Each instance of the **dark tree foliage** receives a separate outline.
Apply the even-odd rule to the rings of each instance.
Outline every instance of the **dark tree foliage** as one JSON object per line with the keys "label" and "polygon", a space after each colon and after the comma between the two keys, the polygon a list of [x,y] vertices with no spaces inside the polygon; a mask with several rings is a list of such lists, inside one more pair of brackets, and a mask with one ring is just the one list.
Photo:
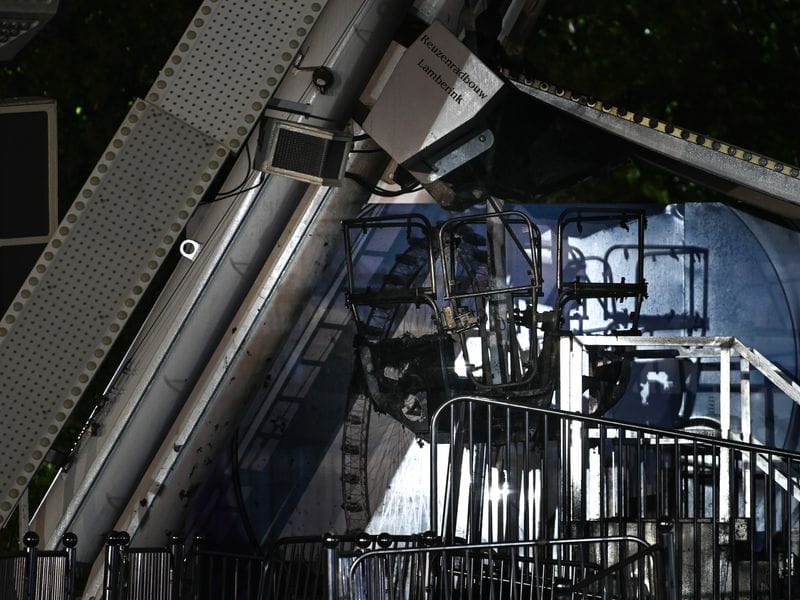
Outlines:
{"label": "dark tree foliage", "polygon": [[[539,78],[739,145],[793,164],[800,162],[796,141],[800,130],[796,123],[800,89],[800,4],[791,0],[710,0],[702,2],[650,0],[591,2],[584,0],[549,0],[542,14],[535,34],[529,42],[525,69]],[[64,0],[58,14],[48,26],[12,63],[0,64],[0,98],[12,96],[48,96],[59,101],[60,194],[62,211],[69,205],[135,98],[144,95],[200,3],[196,0],[174,0],[109,3],[99,0]],[[611,195],[641,196],[662,201],[674,200],[675,180],[637,165],[620,171],[605,183]],[[677,192],[691,190],[683,182]]]}
{"label": "dark tree foliage", "polygon": [[0,64],[0,98],[34,96],[44,96],[58,101],[59,171],[60,205],[62,214],[69,206],[129,109],[134,98],[144,96],[198,7],[198,0],[179,0],[116,2],[100,0],[66,0],[61,2],[58,13],[42,32],[10,62]]}
{"label": "dark tree foliage", "polygon": [[[702,2],[649,0],[594,2],[582,0],[550,0],[541,15],[536,34],[527,46],[526,70],[537,78],[678,125],[793,164],[799,164],[800,54],[800,3],[789,0],[711,0]],[[621,170],[600,185],[610,197],[666,201],[709,198],[714,196],[676,179],[640,165]],[[599,193],[595,184],[589,193]]]}
{"label": "dark tree foliage", "polygon": [[705,2],[663,2],[659,1],[593,2],[563,0],[549,3],[527,53],[530,66],[540,77],[566,87],[735,143],[795,164],[800,163],[797,142],[797,115],[800,104],[800,3],[783,0],[713,0]]}

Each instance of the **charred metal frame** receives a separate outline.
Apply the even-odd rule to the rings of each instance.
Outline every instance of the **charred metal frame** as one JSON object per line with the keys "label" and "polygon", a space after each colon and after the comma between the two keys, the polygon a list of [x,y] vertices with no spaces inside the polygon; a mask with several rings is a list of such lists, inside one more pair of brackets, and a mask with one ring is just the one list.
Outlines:
{"label": "charred metal frame", "polygon": [[[347,264],[347,279],[348,285],[347,300],[356,321],[360,326],[361,332],[373,333],[378,338],[388,335],[388,324],[376,332],[375,325],[370,323],[374,312],[384,306],[396,306],[402,304],[426,304],[431,307],[438,319],[438,308],[436,302],[437,287],[432,238],[432,227],[427,218],[418,214],[406,214],[355,219],[344,221],[343,226]],[[423,265],[415,263],[412,267],[414,271],[411,281],[391,281],[391,273],[386,275],[380,289],[361,288],[356,280],[355,253],[352,234],[355,230],[364,233],[371,229],[406,229],[407,240],[412,240],[412,232],[417,232],[426,245],[428,271],[430,278],[430,285],[415,286],[411,291],[410,286],[418,277]],[[373,310],[367,318],[363,318],[357,310],[360,305],[369,307]],[[406,284],[406,290],[398,289],[398,285]]]}
{"label": "charred metal frame", "polygon": [[[559,316],[563,319],[563,311],[569,302],[580,302],[587,299],[612,299],[632,298],[635,303],[634,312],[630,314],[632,332],[636,332],[642,304],[647,294],[647,286],[644,276],[644,232],[646,228],[646,218],[643,210],[626,210],[582,207],[565,211],[559,219],[557,232],[556,285],[559,294],[558,305]],[[627,230],[629,221],[635,221],[637,225],[637,242],[636,246],[637,260],[635,281],[627,283],[624,279],[620,282],[608,281],[598,282],[582,281],[578,278],[571,281],[564,281],[564,253],[566,241],[565,229],[574,223],[580,230],[583,223],[617,223]],[[604,313],[609,317],[607,307],[603,305]],[[604,277],[609,275],[604,267]]]}
{"label": "charred metal frame", "polygon": [[[525,214],[518,211],[499,211],[491,213],[462,217],[448,220],[440,227],[438,235],[444,274],[444,301],[448,302],[452,317],[461,321],[452,329],[459,335],[470,382],[477,390],[499,390],[524,386],[532,382],[536,372],[538,350],[537,327],[537,304],[542,288],[541,261],[541,233]],[[459,283],[459,270],[464,266],[459,258],[459,247],[471,225],[484,225],[488,231],[487,256],[488,280],[485,289],[466,290]],[[520,256],[525,259],[530,281],[524,285],[498,285],[497,282],[507,277],[504,252],[506,235],[511,239]],[[480,365],[473,364],[468,352],[467,333],[476,331],[480,337],[482,356]],[[521,326],[528,329],[528,358],[523,358],[524,352],[515,333]],[[517,314],[516,300],[525,300],[527,309]],[[521,225],[525,236],[522,240],[513,229],[513,225]],[[474,304],[465,314],[463,304],[466,300]],[[475,377],[476,371],[482,371],[482,378]],[[476,287],[475,281],[470,281],[469,286]]]}

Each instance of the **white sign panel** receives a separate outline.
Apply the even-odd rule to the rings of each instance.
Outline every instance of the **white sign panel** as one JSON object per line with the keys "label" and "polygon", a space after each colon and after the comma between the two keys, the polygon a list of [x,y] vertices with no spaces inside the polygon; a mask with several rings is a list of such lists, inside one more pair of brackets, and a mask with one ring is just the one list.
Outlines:
{"label": "white sign panel", "polygon": [[503,85],[502,80],[496,75],[439,23],[434,23],[407,49],[363,125],[364,130],[399,163],[405,162],[474,117],[493,98]]}

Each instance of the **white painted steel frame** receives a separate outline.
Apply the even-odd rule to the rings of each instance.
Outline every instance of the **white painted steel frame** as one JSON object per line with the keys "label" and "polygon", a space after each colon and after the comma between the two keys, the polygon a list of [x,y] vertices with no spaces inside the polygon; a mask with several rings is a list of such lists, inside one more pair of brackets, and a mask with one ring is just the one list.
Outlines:
{"label": "white painted steel frame", "polygon": [[[566,336],[560,339],[560,375],[559,406],[562,410],[578,413],[582,412],[583,402],[582,377],[585,370],[585,348],[590,346],[655,347],[676,350],[679,358],[720,358],[720,425],[722,438],[752,442],[750,370],[752,366],[800,407],[800,385],[760,353],[746,346],[738,339],[731,337],[662,337],[640,336]],[[565,464],[569,464],[569,484],[578,498],[584,488],[584,477],[594,478],[592,473],[585,474],[581,465],[574,465],[574,457],[580,456],[583,442],[579,424],[577,430],[570,430],[569,443],[563,450]],[[722,448],[719,460],[722,467],[717,475],[719,479],[719,511],[721,522],[729,521],[730,476],[728,469],[730,449]],[[740,431],[731,432],[731,360],[738,355],[740,367],[739,397]],[[749,473],[753,466],[765,473],[770,473],[770,464],[762,454],[756,454],[756,465],[750,465],[750,456],[744,455],[742,467],[745,473],[745,508],[748,512],[753,501]],[[800,501],[800,482],[775,471],[775,482]]]}
{"label": "white painted steel frame", "polygon": [[7,312],[0,326],[0,371],[5,379],[0,394],[0,524],[8,516],[115,340],[226,157],[227,150],[203,134],[151,104],[137,100]]}
{"label": "white painted steel frame", "polygon": [[136,102],[0,325],[0,367],[6,381],[0,393],[0,497],[0,526],[13,510],[39,464],[96,371],[163,260],[232,149],[238,150],[251,132],[272,93],[284,77],[327,0],[255,3],[244,0],[209,0],[203,3],[143,102]]}

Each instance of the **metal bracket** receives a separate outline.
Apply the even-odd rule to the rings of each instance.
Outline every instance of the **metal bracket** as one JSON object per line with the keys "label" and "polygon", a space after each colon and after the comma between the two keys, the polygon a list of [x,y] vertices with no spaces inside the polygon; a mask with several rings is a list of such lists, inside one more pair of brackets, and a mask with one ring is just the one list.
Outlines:
{"label": "metal bracket", "polygon": [[192,261],[196,259],[202,249],[203,245],[196,241],[191,239],[186,239],[180,244],[179,251],[182,256]]}
{"label": "metal bracket", "polygon": [[408,169],[411,174],[422,183],[431,183],[443,177],[469,161],[475,158],[492,147],[494,140],[491,130],[486,129],[471,137],[461,144],[452,149],[448,149],[445,154],[416,161]]}

